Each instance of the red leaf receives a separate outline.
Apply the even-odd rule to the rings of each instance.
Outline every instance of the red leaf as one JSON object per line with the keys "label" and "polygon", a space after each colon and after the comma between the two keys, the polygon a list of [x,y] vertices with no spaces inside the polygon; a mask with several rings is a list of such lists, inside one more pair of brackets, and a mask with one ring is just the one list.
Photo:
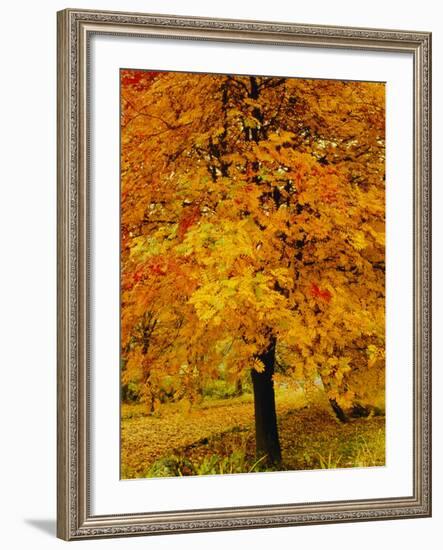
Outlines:
{"label": "red leaf", "polygon": [[189,228],[193,225],[199,220],[200,216],[200,210],[197,206],[191,209],[187,209],[181,219],[179,223],[178,230],[178,236],[181,241],[184,237]]}
{"label": "red leaf", "polygon": [[318,298],[327,302],[331,301],[332,295],[329,290],[325,289],[324,290],[320,288],[317,284],[313,283],[312,282],[310,290],[310,293],[314,298]]}
{"label": "red leaf", "polygon": [[149,267],[150,271],[155,274],[163,276],[166,275],[167,271],[165,267],[157,263],[150,266]]}
{"label": "red leaf", "polygon": [[129,70],[122,70],[120,75],[121,81],[121,86],[131,86],[140,91],[141,90],[147,88],[160,73],[157,71],[149,71],[135,70],[131,69]]}

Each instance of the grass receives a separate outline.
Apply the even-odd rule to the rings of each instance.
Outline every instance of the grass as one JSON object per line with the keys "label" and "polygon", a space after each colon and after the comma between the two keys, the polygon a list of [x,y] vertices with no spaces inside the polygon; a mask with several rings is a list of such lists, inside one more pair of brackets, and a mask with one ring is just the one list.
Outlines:
{"label": "grass", "polygon": [[[266,462],[262,456],[258,461],[255,455],[253,406],[251,394],[221,400],[206,399],[198,406],[184,412],[176,403],[166,404],[153,415],[149,415],[144,404],[122,405],[122,478],[225,474],[267,471]],[[385,432],[384,417],[373,417],[356,419],[346,424],[339,423],[325,404],[320,401],[309,406],[301,393],[283,390],[277,390],[277,405],[280,439],[282,450],[282,464],[273,470],[301,470],[380,466],[385,464]]]}
{"label": "grass", "polygon": [[300,470],[381,466],[385,464],[385,426],[384,417],[374,417],[357,419],[344,425],[336,421],[325,408],[316,407],[289,414],[282,422],[281,436],[285,463],[289,469]]}
{"label": "grass", "polygon": [[215,454],[205,457],[200,461],[192,461],[183,457],[172,455],[158,460],[149,468],[144,473],[143,477],[164,477],[198,475],[213,475],[256,472],[265,470],[263,466],[266,456],[260,458],[251,463],[251,462],[243,451],[237,450],[227,456],[220,456]]}
{"label": "grass", "polygon": [[364,437],[359,436],[355,442],[349,441],[346,442],[346,448],[351,449],[351,454],[348,453],[348,458],[345,464],[343,460],[343,455],[335,455],[331,449],[327,457],[322,456],[320,453],[317,453],[318,459],[318,463],[321,469],[334,469],[344,467],[372,467],[379,466],[384,464],[384,431],[379,430],[372,435],[370,442],[366,441]]}
{"label": "grass", "polygon": [[317,453],[319,461],[320,468],[323,469],[334,469],[339,468],[340,462],[342,458],[341,454],[338,458],[333,458],[332,455],[332,451],[329,451],[329,454],[326,460],[320,453]]}

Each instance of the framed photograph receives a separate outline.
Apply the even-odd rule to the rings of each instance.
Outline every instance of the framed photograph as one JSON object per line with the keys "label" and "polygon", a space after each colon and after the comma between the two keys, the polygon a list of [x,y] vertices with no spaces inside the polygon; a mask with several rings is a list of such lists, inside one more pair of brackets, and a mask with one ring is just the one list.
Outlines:
{"label": "framed photograph", "polygon": [[431,255],[430,33],[68,9],[58,13],[58,536],[64,540],[422,517],[431,515],[430,259]]}

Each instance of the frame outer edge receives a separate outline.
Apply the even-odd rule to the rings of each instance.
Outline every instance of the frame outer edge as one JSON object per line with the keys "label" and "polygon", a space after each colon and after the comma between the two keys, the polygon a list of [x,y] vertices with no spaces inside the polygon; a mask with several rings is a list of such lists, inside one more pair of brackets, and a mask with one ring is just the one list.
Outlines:
{"label": "frame outer edge", "polygon": [[67,474],[69,469],[67,459],[68,451],[67,438],[69,427],[67,389],[67,364],[66,359],[67,345],[67,304],[68,298],[67,277],[68,273],[67,258],[65,246],[67,239],[66,231],[68,210],[66,202],[66,184],[68,164],[65,159],[67,146],[66,137],[66,113],[68,106],[66,89],[67,77],[66,63],[68,34],[66,30],[66,14],[58,11],[57,16],[57,537],[67,540],[69,529],[69,512],[67,503],[68,485]]}
{"label": "frame outer edge", "polygon": [[429,463],[428,467],[429,485],[429,517],[432,517],[433,512],[432,503],[433,458],[432,451],[432,404],[433,400],[432,385],[432,33],[429,33],[428,38],[429,42],[428,61],[427,59],[429,73],[428,76],[428,94],[427,98],[428,104],[428,133],[427,137],[428,153],[428,205],[429,209],[427,246],[429,247],[428,258],[429,296],[428,294],[429,308],[427,321],[428,325],[428,332],[429,376],[429,397],[428,442],[428,449]]}
{"label": "frame outer edge", "polygon": [[431,407],[431,248],[431,46],[432,36],[429,32],[422,40],[415,53],[415,98],[414,105],[416,110],[414,120],[415,127],[414,210],[414,249],[415,259],[414,263],[415,319],[415,364],[416,392],[414,402],[415,413],[416,465],[415,479],[417,496],[424,510],[424,517],[432,517],[432,480]]}
{"label": "frame outer edge", "polygon": [[70,109],[69,86],[69,32],[68,28],[69,14],[66,10],[57,13],[57,201],[57,537],[69,541],[70,525],[70,475],[69,458],[71,449],[69,443],[71,420],[69,403],[70,399],[69,370],[70,297],[69,278],[70,263],[69,258],[70,237],[69,232],[69,152],[70,148],[69,129],[69,113]]}
{"label": "frame outer edge", "polygon": [[424,294],[423,301],[423,315],[422,326],[424,335],[423,352],[424,389],[423,393],[425,422],[423,432],[423,447],[425,451],[426,466],[424,470],[426,494],[424,496],[427,509],[427,516],[432,518],[432,35],[430,31],[424,39],[425,50],[423,58],[422,72],[424,81],[422,102],[423,114],[423,131],[422,142],[423,156],[422,160],[423,170],[422,178],[423,186],[423,287]]}
{"label": "frame outer edge", "polygon": [[232,510],[233,514],[210,517],[199,517],[198,510],[190,510],[195,514],[187,518],[167,512],[167,517],[120,516],[88,517],[87,503],[88,491],[85,473],[85,407],[82,400],[85,396],[84,361],[84,296],[85,213],[85,165],[81,157],[85,143],[83,124],[81,30],[83,24],[141,26],[146,25],[169,29],[199,29],[209,32],[223,30],[248,34],[263,33],[281,38],[289,34],[304,44],[308,35],[316,36],[326,45],[359,49],[358,40],[372,49],[381,49],[414,50],[416,69],[415,92],[419,94],[414,103],[419,112],[415,136],[416,179],[413,187],[419,191],[417,227],[418,235],[416,252],[420,257],[417,269],[419,284],[418,318],[420,338],[417,389],[430,392],[430,349],[431,327],[430,297],[431,233],[430,209],[431,191],[430,107],[431,95],[431,33],[306,25],[286,23],[223,20],[189,17],[67,9],[57,13],[57,140],[57,257],[57,327],[57,536],[64,540],[241,529],[419,517],[429,517],[431,513],[431,475],[430,394],[422,395],[423,401],[417,403],[419,429],[414,442],[419,446],[418,490],[415,494],[415,502],[403,503],[397,508],[393,500],[389,505],[377,508],[300,511],[282,510],[280,514],[255,514],[253,510]]}

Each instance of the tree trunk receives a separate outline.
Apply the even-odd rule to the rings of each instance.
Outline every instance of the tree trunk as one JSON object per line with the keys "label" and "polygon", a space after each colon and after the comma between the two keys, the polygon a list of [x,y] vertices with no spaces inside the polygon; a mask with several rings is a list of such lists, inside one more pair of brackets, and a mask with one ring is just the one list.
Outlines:
{"label": "tree trunk", "polygon": [[260,373],[253,369],[251,372],[254,394],[255,424],[256,440],[256,454],[259,459],[265,454],[267,457],[266,462],[269,464],[277,464],[281,462],[281,452],[278,434],[273,377],[274,372],[276,340],[273,337],[268,348],[259,358],[265,366],[264,371]]}
{"label": "tree trunk", "polygon": [[243,395],[243,386],[241,378],[240,378],[236,380],[235,387],[235,396],[239,396]]}
{"label": "tree trunk", "polygon": [[[329,404],[333,410],[336,417],[339,421],[343,423],[348,423],[349,419],[347,415],[335,398],[328,398]],[[330,387],[328,383],[324,381],[324,380],[320,373],[320,376],[326,395],[329,393]]]}
{"label": "tree trunk", "polygon": [[336,416],[342,423],[346,423],[348,422],[348,418],[343,410],[334,398],[329,398],[329,401],[334,412]]}
{"label": "tree trunk", "polygon": [[355,403],[352,407],[351,409],[350,416],[354,418],[361,418],[368,417],[371,413],[371,409],[362,405],[359,403]]}

